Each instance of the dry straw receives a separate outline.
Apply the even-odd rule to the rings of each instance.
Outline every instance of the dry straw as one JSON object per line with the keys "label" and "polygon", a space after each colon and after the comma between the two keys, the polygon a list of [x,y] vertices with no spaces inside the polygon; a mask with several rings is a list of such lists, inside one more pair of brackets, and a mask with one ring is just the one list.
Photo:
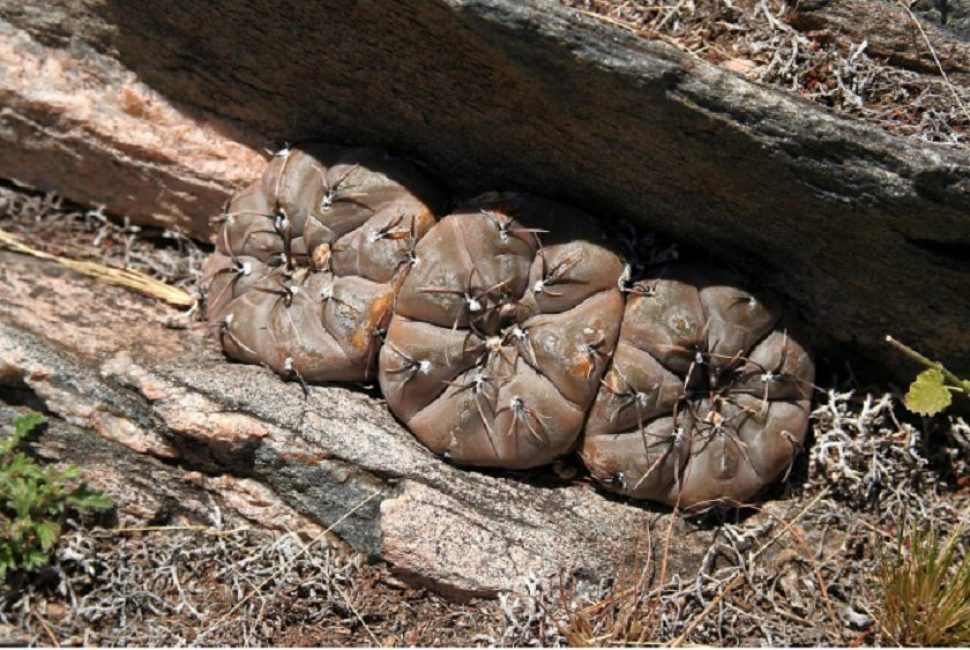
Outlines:
{"label": "dry straw", "polygon": [[114,267],[89,261],[60,257],[29,246],[12,234],[0,229],[0,246],[8,248],[14,251],[52,262],[101,281],[128,288],[155,299],[180,307],[191,307],[197,300],[185,290],[167,284],[139,271]]}

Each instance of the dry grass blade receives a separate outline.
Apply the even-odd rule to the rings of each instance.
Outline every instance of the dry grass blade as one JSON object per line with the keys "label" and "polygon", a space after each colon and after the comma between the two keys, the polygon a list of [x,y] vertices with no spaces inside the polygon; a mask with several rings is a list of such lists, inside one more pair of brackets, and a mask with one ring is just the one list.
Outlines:
{"label": "dry grass blade", "polygon": [[[794,523],[806,513],[819,501],[826,491],[810,504],[791,522],[787,522],[764,509],[759,509],[773,519],[785,524],[782,532],[789,532],[796,543],[805,553],[807,557],[811,557],[811,549],[802,535],[793,527]],[[817,561],[813,559],[811,563],[816,582],[825,608],[833,627],[839,625],[839,619],[836,615],[831,602],[825,580]],[[764,551],[765,546],[758,550],[758,554]]]}
{"label": "dry grass blade", "polygon": [[919,20],[908,5],[905,2],[900,4],[908,14],[911,20],[920,33],[921,36],[929,50],[945,84],[952,95],[957,105],[963,113],[969,122],[970,120],[970,111],[964,103],[959,93],[950,80],[946,72],[930,39]]}
{"label": "dry grass blade", "polygon": [[41,625],[48,637],[51,647],[62,647],[57,637],[51,628],[50,624],[44,617],[34,611],[32,615]]}
{"label": "dry grass blade", "polygon": [[671,594],[664,592],[668,586],[669,554],[673,539],[674,527],[679,518],[679,509],[675,507],[669,518],[663,538],[663,547],[659,563],[655,563],[651,534],[646,535],[647,546],[646,555],[642,567],[634,566],[630,574],[634,577],[631,584],[627,579],[619,578],[611,591],[571,615],[563,632],[571,645],[586,646],[631,646],[654,645],[661,636],[663,599]]}
{"label": "dry grass blade", "polygon": [[178,532],[191,531],[213,536],[229,536],[249,531],[254,529],[247,526],[228,529],[224,530],[202,525],[190,526],[186,525],[180,526],[172,526],[144,526],[117,528],[106,529],[108,533],[125,534],[151,532]]}
{"label": "dry grass blade", "polygon": [[20,239],[4,230],[0,230],[0,246],[4,246],[14,251],[52,262],[101,281],[131,289],[150,297],[178,307],[191,307],[197,301],[191,294],[184,290],[167,284],[138,271],[118,268],[83,260],[76,260],[57,256],[26,245]]}
{"label": "dry grass blade", "polygon": [[907,537],[900,539],[895,559],[883,558],[878,576],[879,585],[882,591],[882,609],[876,614],[880,627],[887,640],[896,645],[933,647],[970,645],[970,556],[960,550],[960,543],[970,511],[969,507],[963,514],[962,521],[940,545],[934,525],[927,528],[913,525]]}
{"label": "dry grass blade", "polygon": [[650,606],[644,603],[652,564],[652,549],[649,549],[642,569],[632,569],[631,574],[637,576],[632,585],[615,590],[572,614],[564,630],[564,634],[570,645],[588,647],[622,644],[634,645],[642,638],[644,629],[642,622],[646,616],[644,609]]}
{"label": "dry grass blade", "polygon": [[681,635],[669,643],[669,647],[681,647],[689,636],[698,625],[705,620],[726,595],[727,595],[741,583],[744,575],[739,573],[734,579],[711,600],[701,613],[696,616],[686,627]]}
{"label": "dry grass blade", "polygon": [[787,533],[791,530],[794,525],[800,520],[825,497],[829,495],[830,489],[827,487],[818,494],[793,518],[789,521],[785,523],[784,527],[769,540],[763,544],[749,557],[749,562],[755,559]]}
{"label": "dry grass blade", "polygon": [[[382,645],[360,612],[354,605],[352,600],[336,581],[330,578],[331,586],[364,629],[366,633],[375,647]],[[310,561],[325,573],[326,569],[317,559],[310,554],[310,546],[313,542],[309,544],[304,544],[300,541],[299,536],[291,532],[292,537],[296,541],[300,548],[300,552],[306,554]],[[368,497],[368,501],[373,497]]]}
{"label": "dry grass blade", "polygon": [[[680,647],[686,642],[690,635],[700,624],[704,622],[727,595],[741,584],[745,576],[743,572],[738,574],[722,588],[717,593],[708,603],[703,610],[688,623],[681,634],[668,643],[670,647]],[[778,520],[785,525],[773,536],[748,555],[746,559],[749,564],[753,564],[757,558],[788,533],[797,539],[797,533],[793,530],[794,526],[824,498],[829,494],[829,489],[825,488],[800,510],[796,516],[788,521]],[[829,617],[833,624],[837,624],[822,577],[816,568],[816,576]],[[771,513],[763,509],[758,509],[770,517],[774,517]],[[800,544],[804,545],[804,540],[798,540]]]}

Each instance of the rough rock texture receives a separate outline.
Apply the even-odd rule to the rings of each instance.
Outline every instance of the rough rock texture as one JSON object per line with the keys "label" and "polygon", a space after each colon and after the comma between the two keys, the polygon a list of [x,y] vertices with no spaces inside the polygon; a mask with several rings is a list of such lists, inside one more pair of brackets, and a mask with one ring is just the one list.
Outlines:
{"label": "rough rock texture", "polygon": [[943,28],[952,32],[970,44],[970,0],[917,0],[914,10]]}
{"label": "rough rock texture", "polygon": [[229,192],[252,179],[265,163],[265,156],[250,144],[263,142],[225,120],[169,101],[138,80],[137,76],[110,58],[80,44],[66,50],[46,47],[7,23],[0,22],[0,177],[25,185],[55,191],[78,202],[105,206],[110,213],[128,215],[136,222],[168,227],[174,226],[201,238],[208,234],[207,217],[215,215]]}
{"label": "rough rock texture", "polygon": [[[48,3],[2,0],[0,17],[56,49],[82,43],[109,54],[164,98],[245,123],[264,136],[293,141],[310,138],[387,147],[428,164],[434,175],[465,195],[493,188],[521,189],[583,207],[597,214],[635,219],[756,272],[795,302],[825,343],[844,343],[870,358],[893,360],[880,341],[887,331],[962,370],[970,368],[964,327],[970,320],[970,247],[970,154],[962,149],[926,146],[839,118],[777,91],[763,88],[670,49],[573,15],[550,2],[452,0],[375,3],[320,2],[295,9],[285,2],[134,3],[112,0]],[[199,232],[206,214],[195,213]]]}
{"label": "rough rock texture", "polygon": [[[42,262],[0,251],[0,284],[8,289],[0,303],[0,401],[21,402],[49,411],[54,423],[39,443],[44,456],[80,463],[121,505],[120,519],[149,519],[153,510],[205,514],[208,499],[262,526],[290,528],[313,536],[326,527],[359,552],[389,561],[398,572],[455,596],[488,595],[517,586],[530,573],[552,585],[565,570],[593,580],[609,576],[650,537],[663,534],[668,516],[605,497],[585,482],[567,483],[553,477],[488,474],[455,468],[434,457],[393,420],[385,406],[366,393],[338,387],[313,387],[306,402],[297,383],[283,384],[265,368],[227,363],[204,329],[165,329],[161,323],[174,312],[120,288],[108,287]],[[701,532],[694,543],[678,544],[670,557],[674,567],[697,564],[710,536]]]}
{"label": "rough rock texture", "polygon": [[[110,496],[118,507],[110,514],[119,527],[132,527],[168,522],[180,517],[208,523],[214,505],[239,518],[242,523],[253,523],[270,530],[293,531],[308,539],[320,536],[324,530],[318,523],[291,508],[266,486],[254,480],[223,475],[208,475],[164,462],[129,439],[116,441],[56,418],[49,418],[41,432],[31,443],[32,451],[47,462],[70,462],[98,471],[89,473],[89,481]],[[19,412],[0,401],[0,424],[10,424]],[[0,387],[0,397],[13,397],[10,387]],[[27,406],[42,407],[43,403],[32,401]],[[339,544],[338,539],[331,534],[327,541]]]}

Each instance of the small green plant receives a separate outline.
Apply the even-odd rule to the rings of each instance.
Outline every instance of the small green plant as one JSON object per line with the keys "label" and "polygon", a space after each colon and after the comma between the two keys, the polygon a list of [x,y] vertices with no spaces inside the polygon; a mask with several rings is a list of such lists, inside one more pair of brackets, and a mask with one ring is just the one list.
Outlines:
{"label": "small green plant", "polygon": [[901,534],[894,557],[882,559],[878,579],[882,592],[882,607],[877,617],[886,640],[895,645],[933,647],[970,645],[970,555],[961,554],[959,543],[969,511],[964,512],[964,520],[941,544],[934,526],[914,526],[906,537]]}
{"label": "small green plant", "polygon": [[915,413],[928,416],[935,415],[950,406],[953,392],[970,395],[970,380],[962,379],[950,371],[940,362],[931,360],[888,335],[885,340],[911,358],[926,366],[926,370],[922,371],[912,383],[904,399],[904,403],[909,410]]}
{"label": "small green plant", "polygon": [[45,564],[60,535],[64,518],[71,509],[80,512],[109,509],[114,505],[106,496],[78,482],[82,474],[79,468],[71,466],[62,469],[52,465],[42,467],[31,457],[17,449],[24,438],[44,422],[43,416],[36,414],[15,417],[13,435],[0,442],[0,580],[10,571],[20,569],[35,569]]}

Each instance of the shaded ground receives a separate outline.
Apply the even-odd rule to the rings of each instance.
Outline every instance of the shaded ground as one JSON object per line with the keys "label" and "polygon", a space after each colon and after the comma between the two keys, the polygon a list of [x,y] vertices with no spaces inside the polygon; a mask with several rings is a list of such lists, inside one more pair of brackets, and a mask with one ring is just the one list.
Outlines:
{"label": "shaded ground", "polygon": [[787,2],[783,0],[637,0],[559,0],[563,4],[589,16],[650,39],[660,40],[753,80],[790,91],[837,112],[860,118],[893,133],[938,143],[967,144],[970,131],[970,88],[967,71],[970,36],[967,2],[952,1],[944,21],[939,8],[948,4],[928,1],[912,3],[912,8],[887,0],[851,0],[847,2]]}
{"label": "shaded ground", "polygon": [[[899,530],[931,521],[947,532],[970,501],[970,425],[956,417],[921,422],[907,418],[893,396],[854,380],[847,382],[827,377],[818,393],[808,448],[783,485],[774,488],[763,506],[689,523],[687,530],[717,530],[715,541],[697,572],[676,575],[666,566],[666,548],[679,542],[671,527],[662,546],[653,548],[626,572],[579,590],[567,583],[551,594],[525,579],[519,592],[460,605],[403,584],[384,567],[336,546],[314,545],[294,534],[250,530],[213,505],[204,520],[145,521],[145,526],[120,529],[107,522],[81,521],[63,538],[51,570],[38,577],[13,577],[0,596],[0,636],[20,643],[126,645],[530,645],[660,643],[855,645],[889,641],[879,631],[880,589],[875,577],[881,555],[892,553]],[[137,231],[106,219],[99,211],[68,205],[51,196],[25,194],[11,188],[0,188],[0,228],[20,234],[37,247],[145,270],[169,282],[191,286],[205,251],[177,234]]]}

